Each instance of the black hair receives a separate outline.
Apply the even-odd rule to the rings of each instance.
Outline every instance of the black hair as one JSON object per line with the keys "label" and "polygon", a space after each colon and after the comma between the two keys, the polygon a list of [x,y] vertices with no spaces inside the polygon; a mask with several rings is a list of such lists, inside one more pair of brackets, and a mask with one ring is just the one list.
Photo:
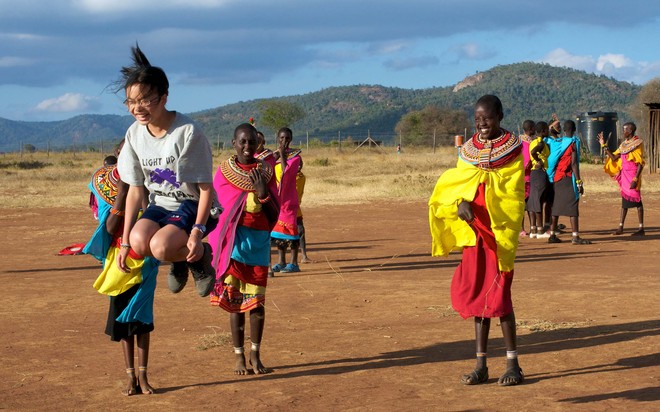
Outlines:
{"label": "black hair", "polygon": [[549,124],[543,121],[538,121],[535,126],[535,130],[537,135],[541,135],[544,131],[545,130],[549,129]]}
{"label": "black hair", "polygon": [[572,120],[566,120],[563,125],[563,127],[564,131],[569,130],[575,133],[576,129],[576,125],[574,121]]}
{"label": "black hair", "polygon": [[104,166],[109,166],[118,164],[117,163],[117,157],[113,155],[108,155],[110,156],[105,157],[103,162],[104,164]]}
{"label": "black hair", "polygon": [[636,127],[637,128],[635,123],[633,122],[626,122],[623,126],[625,127],[627,125],[631,126],[632,130],[633,135],[636,131]]}
{"label": "black hair", "polygon": [[535,127],[535,122],[532,120],[525,120],[523,123],[522,127],[524,131],[530,130],[534,131]]}
{"label": "black hair", "polygon": [[283,127],[279,129],[277,134],[279,135],[280,133],[285,132],[289,133],[290,136],[293,137],[293,133],[291,129],[287,127]]}
{"label": "black hair", "polygon": [[139,84],[147,86],[151,90],[155,90],[159,97],[168,94],[169,88],[169,82],[165,73],[160,67],[152,66],[137,44],[131,48],[133,65],[121,67],[121,77],[116,83],[115,93],[118,93],[135,84]]}
{"label": "black hair", "polygon": [[246,131],[252,135],[256,138],[257,136],[257,129],[250,123],[242,123],[237,126],[234,131],[234,138],[237,138],[236,137],[240,131]]}
{"label": "black hair", "polygon": [[481,97],[476,101],[475,107],[480,106],[486,106],[491,108],[495,110],[497,114],[503,115],[503,106],[501,100],[497,96],[493,95],[485,95]]}

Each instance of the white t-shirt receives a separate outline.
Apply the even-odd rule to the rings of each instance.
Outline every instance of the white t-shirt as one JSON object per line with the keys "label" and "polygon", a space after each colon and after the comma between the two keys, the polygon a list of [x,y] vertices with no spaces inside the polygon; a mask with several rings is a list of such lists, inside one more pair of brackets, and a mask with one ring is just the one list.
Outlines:
{"label": "white t-shirt", "polygon": [[183,201],[189,199],[198,201],[200,194],[198,183],[213,183],[213,162],[210,144],[200,128],[188,117],[177,112],[176,117],[165,136],[156,139],[145,126],[136,121],[128,129],[125,138],[125,142],[118,160],[118,168],[121,179],[132,186],[146,186],[150,194],[150,203],[172,211],[176,210]]}

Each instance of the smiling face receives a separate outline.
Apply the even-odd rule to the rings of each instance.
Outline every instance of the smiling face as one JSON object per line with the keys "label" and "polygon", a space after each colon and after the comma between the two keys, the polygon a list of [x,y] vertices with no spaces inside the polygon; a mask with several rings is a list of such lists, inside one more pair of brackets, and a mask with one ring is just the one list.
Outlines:
{"label": "smiling face", "polygon": [[236,152],[238,162],[242,164],[247,164],[255,162],[254,156],[256,152],[258,144],[257,136],[255,132],[248,129],[238,129],[235,134],[232,140],[232,144]]}
{"label": "smiling face", "polygon": [[493,140],[501,135],[500,123],[503,117],[503,113],[498,113],[492,105],[486,104],[478,104],[475,108],[475,112],[474,116],[476,129],[482,139]]}
{"label": "smiling face", "polygon": [[156,90],[144,84],[137,83],[131,85],[126,88],[126,98],[125,103],[129,111],[140,124],[147,125],[163,117],[166,112],[165,106],[167,99],[167,95],[159,96]]}

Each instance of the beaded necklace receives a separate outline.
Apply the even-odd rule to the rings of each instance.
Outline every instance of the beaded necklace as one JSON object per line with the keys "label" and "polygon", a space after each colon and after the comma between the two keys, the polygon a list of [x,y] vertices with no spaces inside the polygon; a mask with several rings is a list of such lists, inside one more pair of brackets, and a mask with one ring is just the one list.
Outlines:
{"label": "beaded necklace", "polygon": [[630,138],[623,141],[619,147],[619,152],[622,154],[626,154],[634,150],[640,145],[642,144],[642,139],[640,139],[636,136],[634,136]]}
{"label": "beaded necklace", "polygon": [[[222,162],[220,168],[223,175],[233,186],[244,191],[253,192],[256,190],[249,176],[249,172],[239,166],[236,161],[237,156],[233,154],[230,158]],[[267,163],[257,159],[256,169],[260,171],[266,182],[270,181],[274,172],[273,168]]]}

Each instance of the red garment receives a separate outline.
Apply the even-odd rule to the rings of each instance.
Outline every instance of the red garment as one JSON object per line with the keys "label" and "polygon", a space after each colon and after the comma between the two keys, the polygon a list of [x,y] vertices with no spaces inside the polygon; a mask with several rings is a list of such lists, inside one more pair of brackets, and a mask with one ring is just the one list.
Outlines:
{"label": "red garment", "polygon": [[572,170],[572,156],[575,147],[572,143],[564,152],[558,162],[555,171],[553,178],[553,182],[557,182],[566,177],[571,177],[573,173]]}
{"label": "red garment", "polygon": [[514,272],[500,272],[497,259],[497,247],[494,235],[490,227],[490,219],[485,201],[485,185],[481,184],[478,188],[474,201],[470,203],[475,217],[472,227],[476,234],[477,238],[475,246],[463,248],[462,260],[454,274],[451,286],[451,298],[453,308],[465,319],[473,316],[490,318],[505,316],[513,311],[511,296],[511,286]]}

